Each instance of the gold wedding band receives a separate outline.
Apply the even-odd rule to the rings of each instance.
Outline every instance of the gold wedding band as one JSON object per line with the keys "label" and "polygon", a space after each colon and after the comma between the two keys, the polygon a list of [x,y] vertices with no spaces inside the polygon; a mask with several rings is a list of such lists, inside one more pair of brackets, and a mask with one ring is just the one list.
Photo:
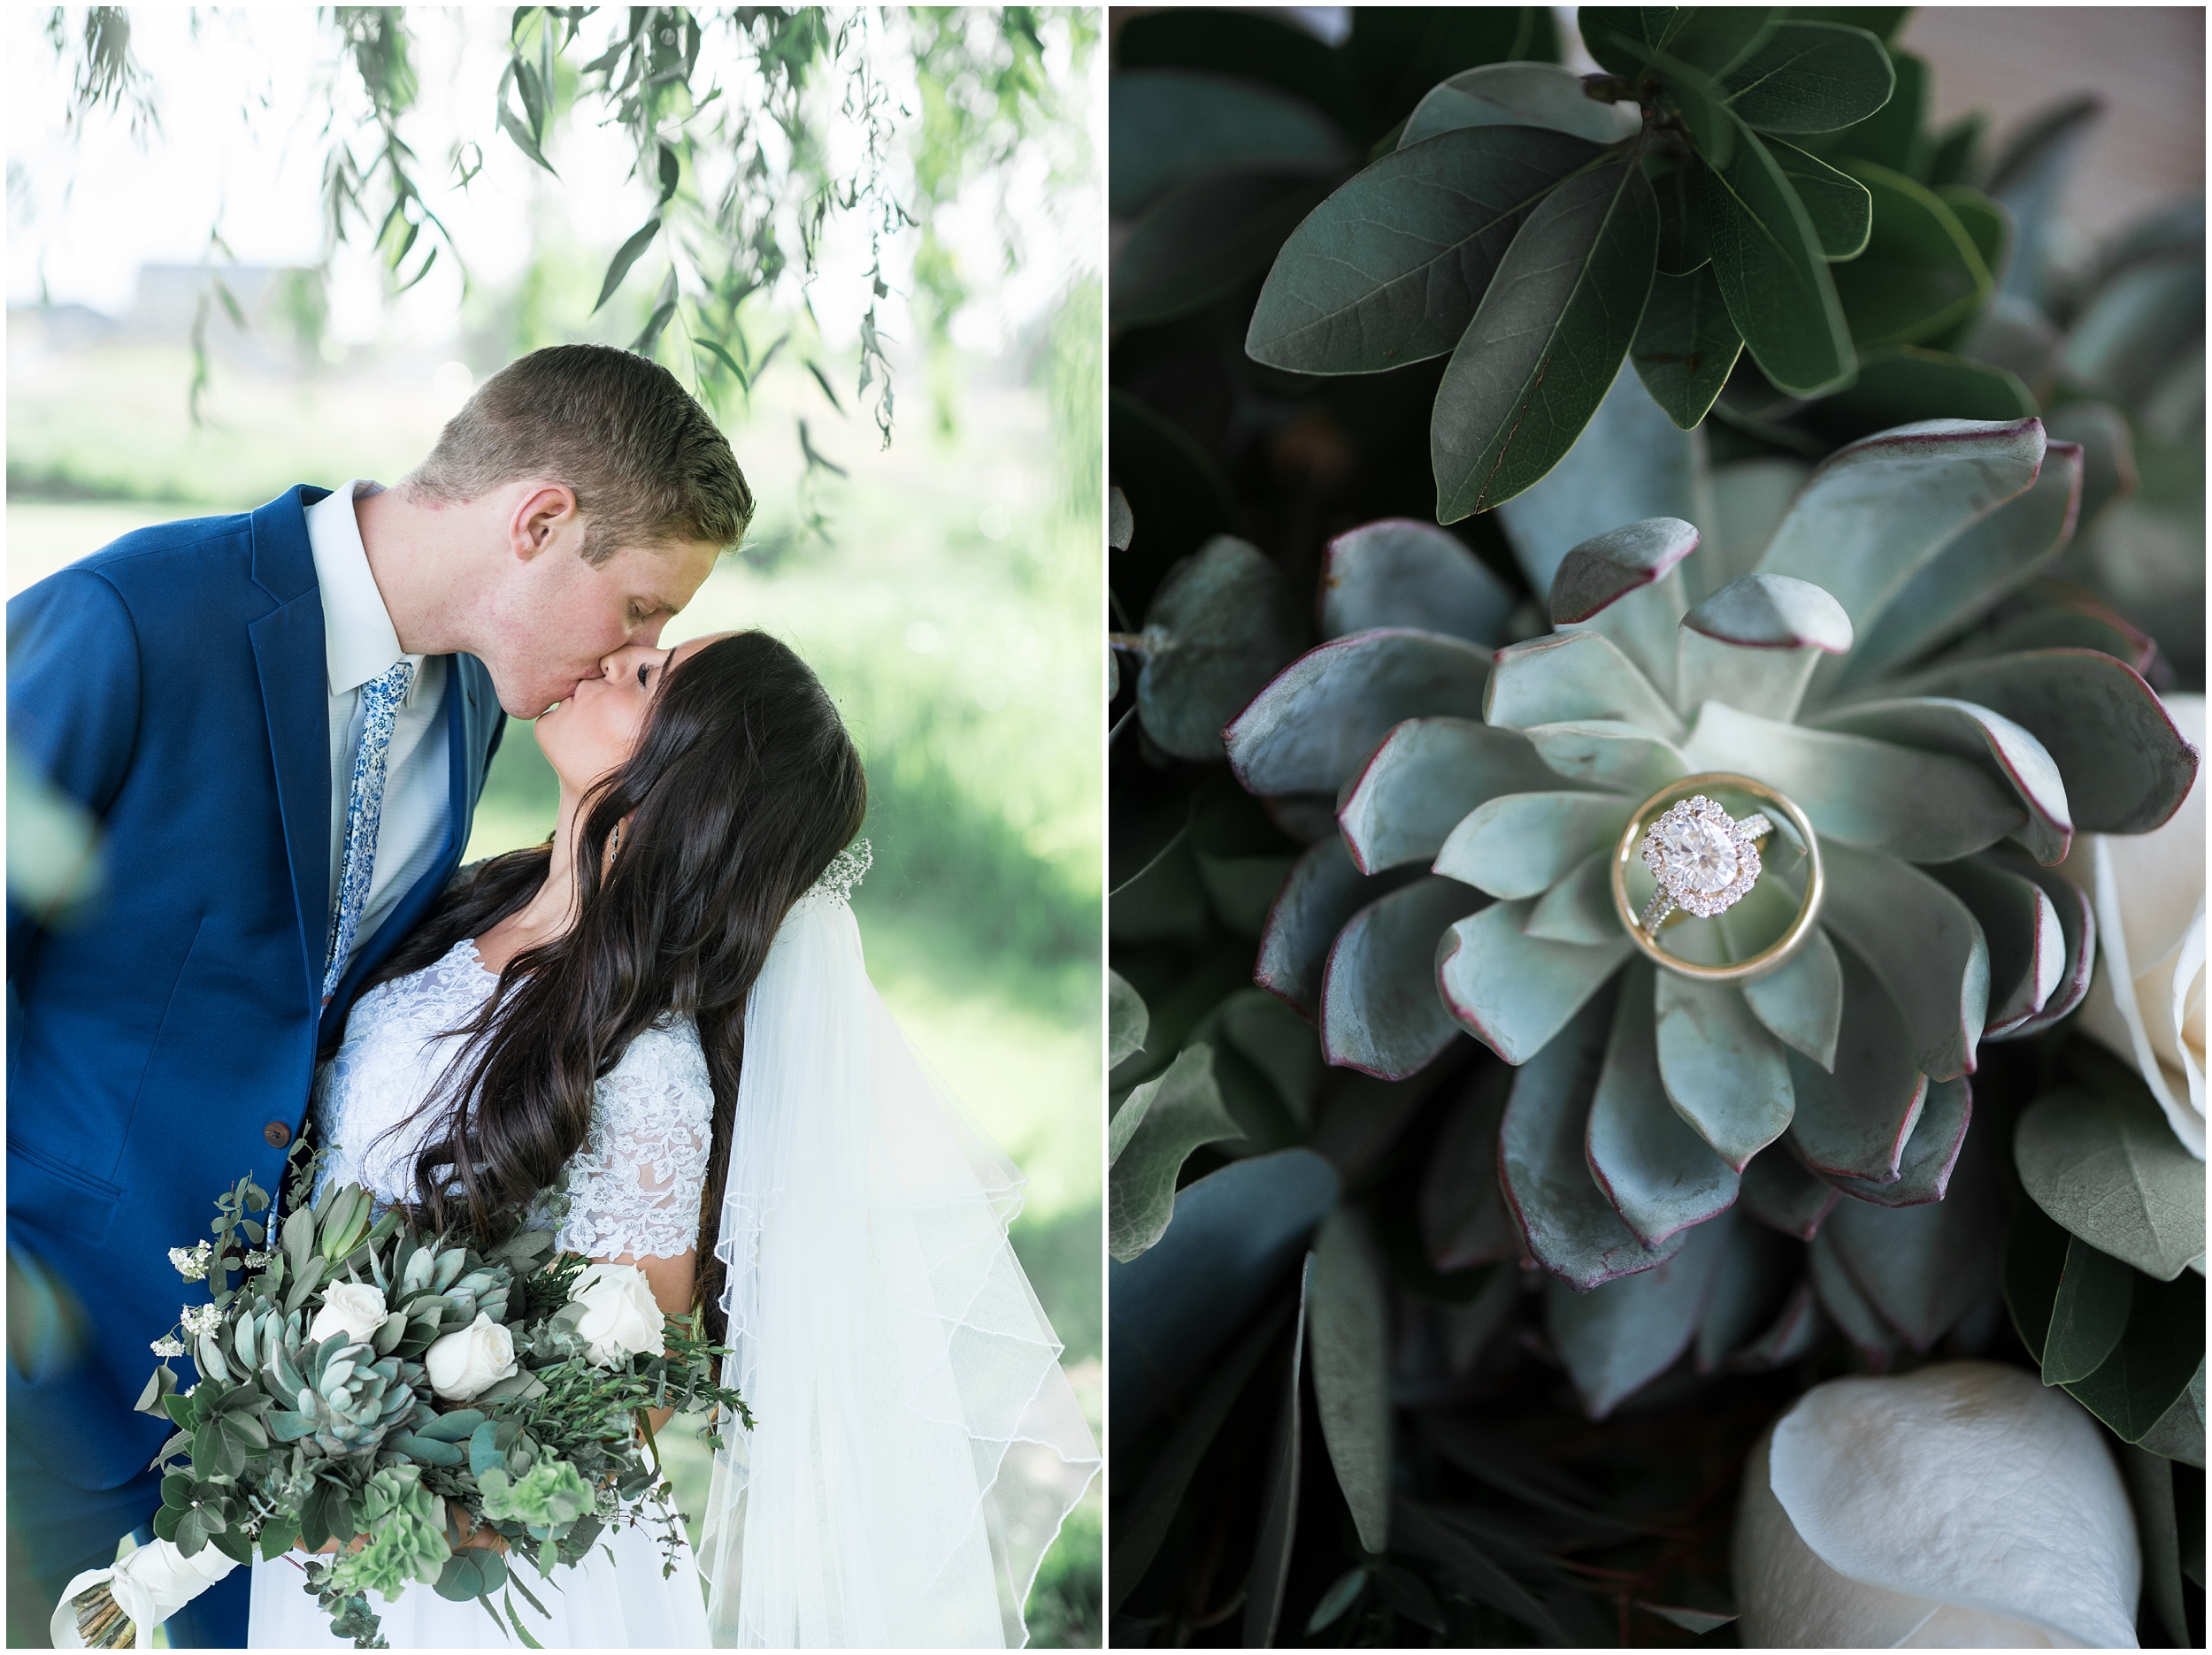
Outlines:
{"label": "gold wedding band", "polygon": [[[1824,877],[1816,834],[1803,811],[1785,795],[1751,778],[1732,773],[1708,772],[1684,778],[1654,793],[1633,812],[1618,841],[1609,879],[1617,915],[1636,947],[1655,962],[1694,980],[1739,983],[1764,975],[1786,962],[1810,935],[1824,896]],[[1774,943],[1748,958],[1723,965],[1704,965],[1684,959],[1660,946],[1658,933],[1686,914],[1716,918],[1747,894],[1763,872],[1758,841],[1774,829],[1782,829],[1802,847],[1808,864],[1803,894],[1794,920]],[[1659,887],[1640,915],[1631,904],[1626,881],[1631,861],[1641,857]],[[1705,794],[1709,790],[1747,794],[1763,808],[1739,820]]]}

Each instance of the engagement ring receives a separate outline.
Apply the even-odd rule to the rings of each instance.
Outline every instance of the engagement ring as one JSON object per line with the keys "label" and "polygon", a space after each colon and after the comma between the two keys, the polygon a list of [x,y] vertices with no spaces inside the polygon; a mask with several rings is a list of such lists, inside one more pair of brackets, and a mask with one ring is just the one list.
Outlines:
{"label": "engagement ring", "polygon": [[[1724,773],[1707,773],[1682,778],[1653,794],[1632,814],[1621,836],[1610,873],[1617,915],[1639,950],[1658,964],[1696,979],[1720,982],[1747,980],[1775,969],[1793,954],[1811,932],[1825,891],[1816,834],[1795,802],[1750,778]],[[1794,917],[1775,941],[1744,959],[1707,965],[1670,952],[1658,942],[1661,931],[1686,914],[1710,919],[1729,911],[1750,893],[1766,871],[1760,842],[1776,831],[1804,857],[1803,885]],[[1640,912],[1631,905],[1626,877],[1632,860],[1640,859],[1658,886]],[[1761,807],[1733,818],[1712,793],[1746,794]]]}

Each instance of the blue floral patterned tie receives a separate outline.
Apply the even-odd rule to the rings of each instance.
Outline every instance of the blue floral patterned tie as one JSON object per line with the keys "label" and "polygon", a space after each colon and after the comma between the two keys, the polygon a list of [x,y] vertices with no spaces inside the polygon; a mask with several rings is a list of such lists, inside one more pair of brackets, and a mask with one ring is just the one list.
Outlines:
{"label": "blue floral patterned tie", "polygon": [[404,659],[364,686],[361,692],[365,722],[354,761],[338,898],[330,928],[323,1001],[329,1002],[348,963],[373,876],[387,772],[387,758],[397,711],[411,688],[416,663]]}

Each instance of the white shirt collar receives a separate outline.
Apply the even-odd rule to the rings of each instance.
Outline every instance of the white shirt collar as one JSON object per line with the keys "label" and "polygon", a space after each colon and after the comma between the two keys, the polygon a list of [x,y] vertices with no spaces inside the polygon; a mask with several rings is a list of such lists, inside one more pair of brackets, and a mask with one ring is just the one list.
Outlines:
{"label": "white shirt collar", "polygon": [[328,688],[333,696],[350,693],[406,657],[370,568],[353,505],[355,499],[381,492],[383,486],[369,479],[351,479],[305,510],[305,517],[325,622]]}

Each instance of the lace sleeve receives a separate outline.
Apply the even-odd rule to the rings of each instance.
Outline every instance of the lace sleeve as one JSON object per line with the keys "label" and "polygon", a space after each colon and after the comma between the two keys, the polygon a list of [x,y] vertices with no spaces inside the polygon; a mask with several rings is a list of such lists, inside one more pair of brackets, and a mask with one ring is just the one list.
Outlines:
{"label": "lace sleeve", "polygon": [[570,1202],[556,1238],[560,1248],[592,1258],[678,1256],[695,1246],[711,1139],[712,1093],[694,1026],[686,1021],[642,1034],[596,1089],[589,1138],[569,1164],[566,1188]]}

